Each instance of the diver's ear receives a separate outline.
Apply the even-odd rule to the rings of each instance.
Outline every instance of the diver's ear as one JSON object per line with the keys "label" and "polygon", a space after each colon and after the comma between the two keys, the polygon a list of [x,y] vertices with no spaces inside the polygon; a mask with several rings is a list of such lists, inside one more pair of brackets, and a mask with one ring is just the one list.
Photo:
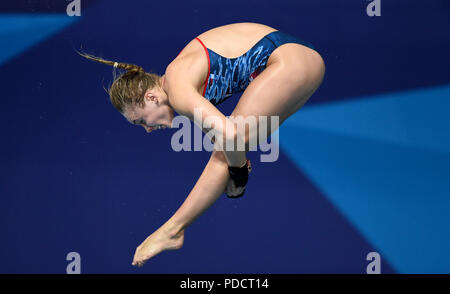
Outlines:
{"label": "diver's ear", "polygon": [[144,98],[146,101],[158,103],[159,102],[158,99],[155,94],[156,94],[154,90],[149,89],[145,92],[144,97]]}
{"label": "diver's ear", "polygon": [[144,99],[149,100],[150,100],[151,95],[151,91],[150,90],[146,90],[146,91],[144,95]]}

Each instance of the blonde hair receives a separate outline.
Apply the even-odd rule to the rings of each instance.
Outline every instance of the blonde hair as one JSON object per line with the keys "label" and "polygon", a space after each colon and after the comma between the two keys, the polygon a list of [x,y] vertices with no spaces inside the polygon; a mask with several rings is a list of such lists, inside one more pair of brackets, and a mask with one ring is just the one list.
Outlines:
{"label": "blonde hair", "polygon": [[[147,89],[152,89],[155,87],[161,87],[160,80],[161,77],[157,74],[145,72],[143,68],[137,65],[119,62],[111,61],[85,53],[82,53],[77,51],[77,53],[86,58],[97,62],[109,65],[114,67],[114,80],[111,86],[107,89],[105,89],[109,95],[111,103],[120,113],[124,113],[126,106],[131,106],[138,105],[143,108],[145,104],[144,101],[144,95]],[[116,67],[125,71],[116,78]]]}

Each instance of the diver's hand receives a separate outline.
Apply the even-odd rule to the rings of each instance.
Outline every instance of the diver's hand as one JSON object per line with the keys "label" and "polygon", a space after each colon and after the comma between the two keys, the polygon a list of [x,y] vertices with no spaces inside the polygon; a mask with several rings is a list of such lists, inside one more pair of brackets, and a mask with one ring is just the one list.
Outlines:
{"label": "diver's hand", "polygon": [[135,252],[133,260],[132,265],[142,267],[145,263],[149,259],[165,250],[176,250],[181,248],[183,244],[184,240],[184,230],[179,232],[177,235],[171,235],[166,228],[164,224],[158,230],[153,233],[143,242],[138,246]]}
{"label": "diver's hand", "polygon": [[[230,178],[226,187],[225,192],[229,198],[235,198],[243,196],[245,191],[246,186],[238,187],[236,187],[236,185],[233,179]],[[251,170],[252,170],[250,160],[247,161],[247,166],[248,174],[250,174]]]}

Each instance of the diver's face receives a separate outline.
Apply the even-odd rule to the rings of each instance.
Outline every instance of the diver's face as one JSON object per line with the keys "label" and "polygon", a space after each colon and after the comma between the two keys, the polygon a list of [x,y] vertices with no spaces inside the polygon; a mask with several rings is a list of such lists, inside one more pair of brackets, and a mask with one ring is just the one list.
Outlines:
{"label": "diver's face", "polygon": [[165,93],[154,91],[148,90],[144,97],[145,107],[143,108],[136,106],[130,107],[132,106],[127,107],[123,114],[129,122],[143,127],[149,133],[155,130],[169,128],[171,128],[172,122],[174,116],[174,112],[172,108],[166,103],[167,99],[167,96],[164,97]]}

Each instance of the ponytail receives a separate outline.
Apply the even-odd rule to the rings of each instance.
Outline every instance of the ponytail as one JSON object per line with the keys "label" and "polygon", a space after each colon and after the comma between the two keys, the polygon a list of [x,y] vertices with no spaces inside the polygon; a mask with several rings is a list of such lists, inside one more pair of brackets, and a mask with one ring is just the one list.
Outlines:
{"label": "ponytail", "polygon": [[79,52],[77,51],[78,54],[86,58],[94,61],[112,66],[115,68],[118,68],[123,69],[127,71],[141,72],[145,72],[143,68],[137,65],[119,62],[115,62],[103,59],[104,58],[97,57],[90,54],[84,53]]}
{"label": "ponytail", "polygon": [[[111,102],[118,111],[123,114],[124,111],[127,105],[140,105],[140,107],[144,107],[144,95],[146,90],[149,89],[160,86],[160,76],[150,72],[146,72],[142,67],[137,65],[107,60],[85,53],[79,52],[77,51],[78,54],[85,58],[104,64],[109,65],[114,67],[113,76],[114,74],[114,80],[112,84],[106,92],[109,94]],[[126,71],[116,78],[116,68],[125,70]]]}

